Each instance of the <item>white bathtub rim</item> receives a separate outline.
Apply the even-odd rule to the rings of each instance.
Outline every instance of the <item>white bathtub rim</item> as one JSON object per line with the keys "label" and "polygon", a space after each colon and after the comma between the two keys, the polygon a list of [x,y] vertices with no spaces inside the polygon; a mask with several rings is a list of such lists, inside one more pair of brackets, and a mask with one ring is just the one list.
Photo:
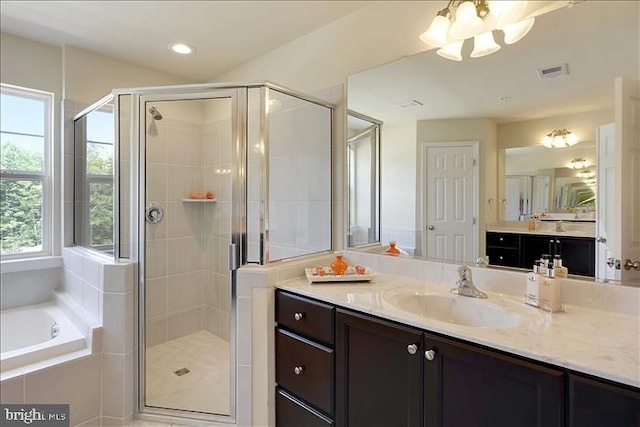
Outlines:
{"label": "white bathtub rim", "polygon": [[84,337],[84,344],[82,349],[70,352],[47,359],[22,366],[4,367],[0,370],[0,381],[4,381],[34,372],[49,368],[99,353],[101,351],[102,325],[95,322],[87,312],[66,292],[55,292],[54,299],[60,309],[80,332]]}
{"label": "white bathtub rim", "polygon": [[84,335],[87,346],[94,353],[101,352],[101,340],[102,324],[96,322],[93,318],[68,292],[62,291],[58,291],[54,293],[54,298],[60,308],[79,331]]}
{"label": "white bathtub rim", "polygon": [[43,310],[50,313],[55,321],[60,327],[60,333],[57,337],[31,345],[22,347],[1,353],[0,362],[0,371],[4,371],[11,370],[17,367],[28,365],[76,351],[87,347],[86,338],[75,326],[55,301],[50,301],[45,303],[22,307],[12,308],[3,312],[9,313],[26,310]]}
{"label": "white bathtub rim", "polygon": [[23,376],[51,368],[52,368],[87,357],[91,356],[94,354],[87,348],[86,348],[55,357],[31,364],[0,372],[0,382],[11,380]]}

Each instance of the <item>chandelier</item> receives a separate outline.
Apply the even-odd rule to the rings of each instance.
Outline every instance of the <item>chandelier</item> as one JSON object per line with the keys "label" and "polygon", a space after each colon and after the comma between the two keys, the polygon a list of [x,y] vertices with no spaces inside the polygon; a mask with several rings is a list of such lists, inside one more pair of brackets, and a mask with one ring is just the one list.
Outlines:
{"label": "chandelier", "polygon": [[462,61],[462,47],[466,39],[473,37],[474,41],[474,47],[470,57],[476,58],[488,55],[495,52],[502,47],[495,42],[493,34],[494,29],[503,31],[505,44],[513,44],[523,38],[533,26],[534,21],[533,17],[520,21],[521,16],[525,10],[528,2],[523,0],[510,1],[500,0],[489,1],[485,0],[450,0],[447,7],[439,11],[429,27],[420,37],[423,42],[431,46],[441,47],[436,53],[445,58],[456,61]]}
{"label": "chandelier", "polygon": [[564,128],[560,129],[555,129],[545,136],[541,142],[544,147],[548,148],[563,148],[570,147],[578,143],[578,137],[573,133]]}
{"label": "chandelier", "polygon": [[589,167],[589,162],[587,159],[583,158],[574,158],[570,163],[570,168],[574,170],[581,170],[585,169]]}

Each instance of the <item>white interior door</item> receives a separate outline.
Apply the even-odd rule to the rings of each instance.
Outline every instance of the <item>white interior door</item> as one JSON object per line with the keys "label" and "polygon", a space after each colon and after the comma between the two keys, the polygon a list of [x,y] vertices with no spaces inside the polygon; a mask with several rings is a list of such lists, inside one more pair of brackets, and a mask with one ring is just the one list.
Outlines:
{"label": "white interior door", "polygon": [[550,176],[534,176],[532,182],[533,182],[532,201],[532,213],[536,214],[549,211],[549,198]]}
{"label": "white interior door", "polygon": [[607,265],[607,259],[615,256],[616,240],[615,229],[616,218],[615,187],[615,124],[611,123],[598,128],[597,135],[597,174],[598,178],[597,195],[597,228],[596,251],[596,277],[601,279],[620,280],[620,271]]}
{"label": "white interior door", "polygon": [[426,192],[426,230],[425,234],[427,253],[428,258],[439,259],[460,262],[472,262],[476,257],[476,228],[475,224],[476,208],[476,195],[477,187],[475,173],[475,148],[474,144],[459,145],[443,144],[427,146],[425,163],[427,167],[425,188]]}
{"label": "white interior door", "polygon": [[633,262],[640,262],[640,98],[640,83],[637,78],[619,77],[615,81],[615,124],[616,134],[615,138],[616,150],[615,192],[617,204],[619,208],[619,220],[616,224],[616,235],[619,236],[620,248],[618,255],[622,263],[621,280],[628,282],[635,282],[640,283],[640,271],[623,267],[627,259]]}

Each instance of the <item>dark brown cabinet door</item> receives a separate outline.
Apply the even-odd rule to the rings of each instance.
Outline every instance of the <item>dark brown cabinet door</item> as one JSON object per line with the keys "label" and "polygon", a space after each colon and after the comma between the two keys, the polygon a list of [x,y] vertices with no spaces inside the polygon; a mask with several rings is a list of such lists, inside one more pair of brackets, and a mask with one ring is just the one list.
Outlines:
{"label": "dark brown cabinet door", "polygon": [[336,309],[336,425],[346,427],[389,427],[394,426],[417,427],[422,425],[422,380],[421,331],[365,316]]}
{"label": "dark brown cabinet door", "polygon": [[552,369],[454,341],[426,334],[424,342],[425,352],[433,350],[433,360],[424,359],[424,378],[425,426],[430,427],[458,427],[463,426],[486,427],[551,427],[563,425],[564,375],[562,371]]}
{"label": "dark brown cabinet door", "polygon": [[627,387],[622,387],[576,375],[570,373],[569,378],[569,427],[640,427],[640,390]]}

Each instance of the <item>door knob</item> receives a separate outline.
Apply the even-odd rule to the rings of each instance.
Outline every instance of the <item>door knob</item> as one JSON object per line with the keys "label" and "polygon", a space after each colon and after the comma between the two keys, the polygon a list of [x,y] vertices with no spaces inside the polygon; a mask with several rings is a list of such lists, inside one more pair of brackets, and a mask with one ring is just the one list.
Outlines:
{"label": "door knob", "polygon": [[630,270],[632,269],[636,271],[640,271],[640,262],[639,260],[633,261],[630,259],[626,259],[624,265],[625,270]]}
{"label": "door knob", "polygon": [[432,225],[429,225],[428,228],[428,230],[432,231],[433,230],[436,228]]}
{"label": "door knob", "polygon": [[413,355],[416,354],[418,348],[416,344],[411,344],[407,346],[407,350],[409,354]]}

